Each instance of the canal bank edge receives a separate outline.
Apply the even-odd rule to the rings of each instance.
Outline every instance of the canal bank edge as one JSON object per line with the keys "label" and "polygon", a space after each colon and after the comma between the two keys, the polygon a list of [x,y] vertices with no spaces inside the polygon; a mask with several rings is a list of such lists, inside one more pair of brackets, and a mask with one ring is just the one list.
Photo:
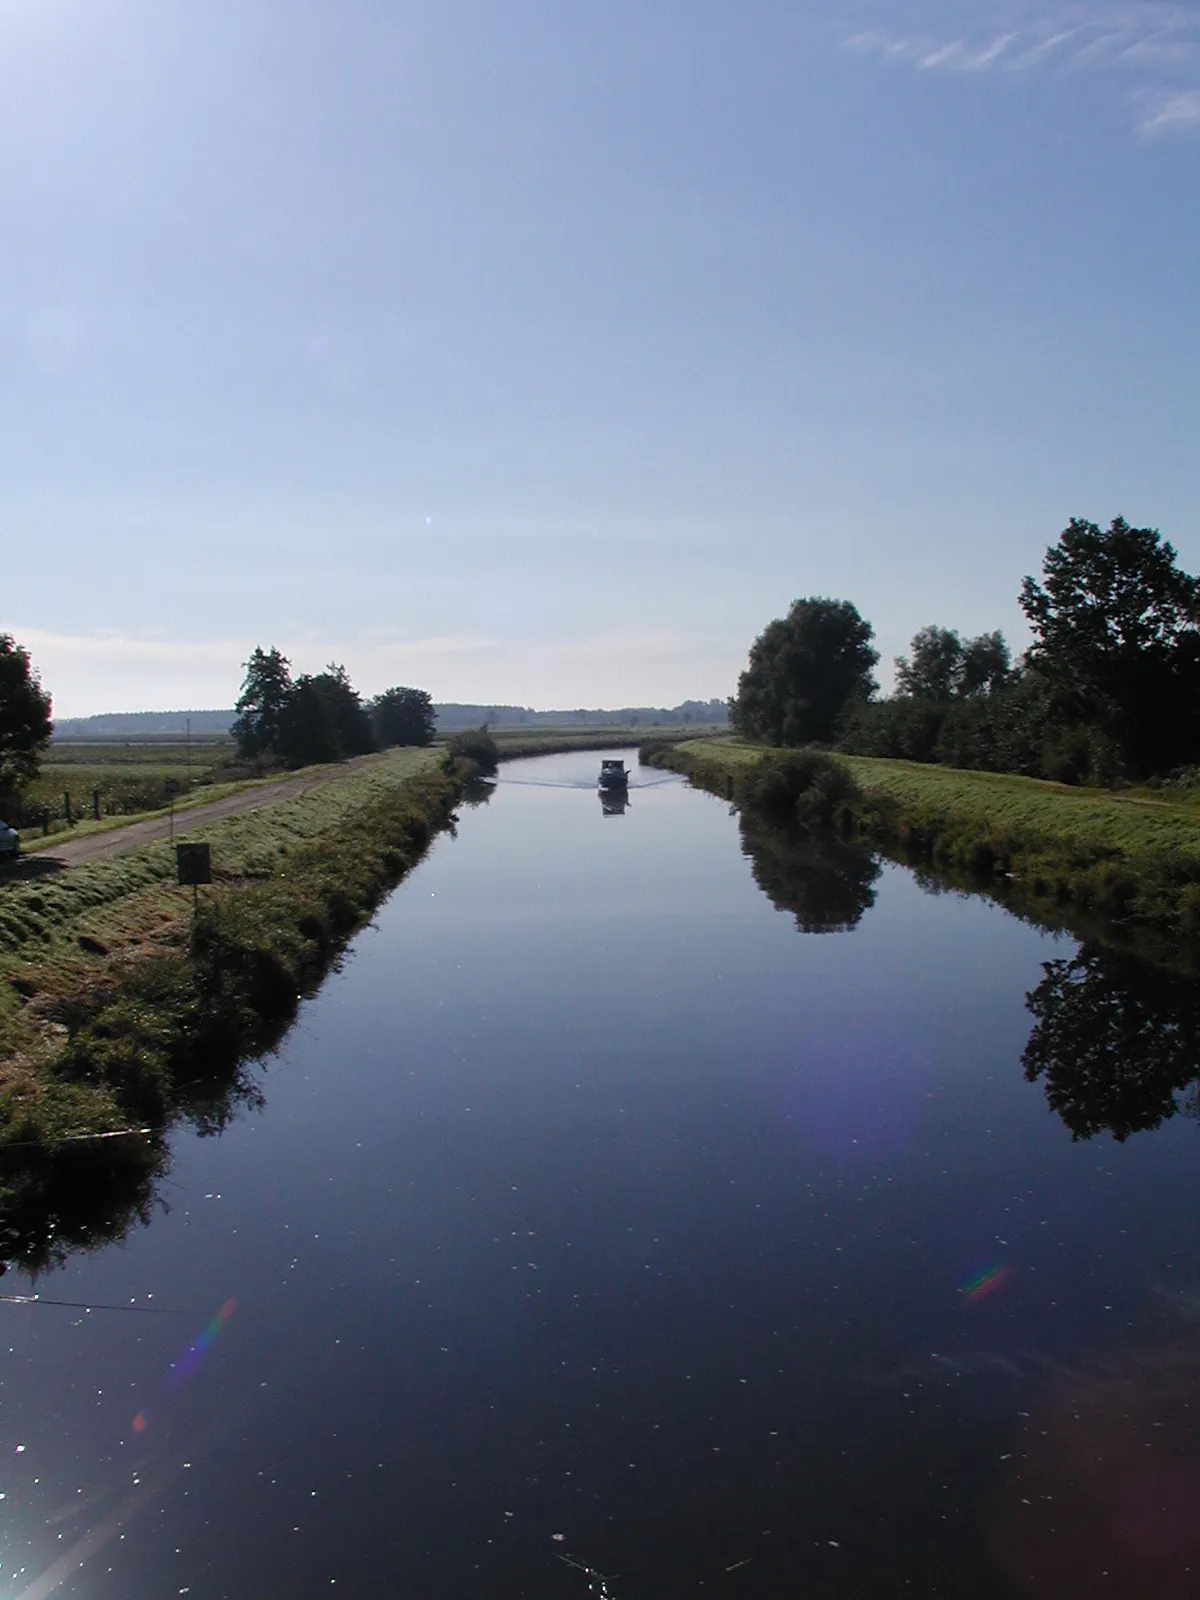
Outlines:
{"label": "canal bank edge", "polygon": [[[1030,778],[839,754],[831,757],[850,771],[861,793],[852,817],[855,831],[885,855],[905,865],[933,870],[953,885],[989,895],[1013,911],[1047,927],[1138,950],[1149,959],[1175,965],[1200,966],[1200,806],[1166,799],[1071,787]],[[789,753],[731,738],[693,740],[662,748],[651,739],[642,748],[644,762],[679,772],[704,789],[740,804],[750,772]]]}
{"label": "canal bank edge", "polygon": [[153,1137],[186,1111],[188,1095],[232,1079],[241,1061],[270,1049],[379,902],[421,858],[433,836],[448,825],[473,769],[468,762],[448,767],[435,750],[392,750],[296,797],[196,830],[212,851],[215,879],[194,908],[192,891],[176,886],[173,850],[164,842],[6,887],[0,918],[0,1150],[51,1155],[60,1147],[135,1126]]}

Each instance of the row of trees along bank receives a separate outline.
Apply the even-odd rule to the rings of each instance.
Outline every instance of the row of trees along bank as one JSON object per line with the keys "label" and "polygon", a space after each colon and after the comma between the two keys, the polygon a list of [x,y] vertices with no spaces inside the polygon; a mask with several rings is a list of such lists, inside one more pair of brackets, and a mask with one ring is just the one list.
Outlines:
{"label": "row of trees along bank", "polygon": [[1024,578],[1019,596],[1034,642],[1015,665],[1000,631],[964,640],[953,630],[928,625],[914,635],[908,656],[896,659],[896,693],[878,699],[872,627],[849,601],[818,598],[796,600],[785,618],[771,622],[755,642],[729,711],[734,728],[748,738],[783,747],[821,742],[845,752],[1031,775],[1071,783],[1108,784],[1161,777],[1200,762],[1200,580],[1179,569],[1174,548],[1153,529],[1135,528],[1119,517],[1106,529],[1074,518],[1044,559],[1042,579]]}
{"label": "row of trees along bank", "polygon": [[244,759],[277,762],[293,767],[336,761],[394,746],[428,746],[433,740],[437,723],[430,695],[421,689],[395,686],[367,703],[359,698],[343,666],[330,664],[323,673],[292,678],[289,660],[277,649],[257,647],[249,659],[232,729],[240,754]]}

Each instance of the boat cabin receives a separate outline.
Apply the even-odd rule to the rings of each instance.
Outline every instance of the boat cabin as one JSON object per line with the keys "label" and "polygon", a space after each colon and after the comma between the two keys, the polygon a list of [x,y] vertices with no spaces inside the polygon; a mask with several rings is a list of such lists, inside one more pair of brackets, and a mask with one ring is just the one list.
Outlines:
{"label": "boat cabin", "polygon": [[628,786],[629,776],[623,760],[619,759],[602,759],[599,779],[599,785],[601,789],[623,789]]}

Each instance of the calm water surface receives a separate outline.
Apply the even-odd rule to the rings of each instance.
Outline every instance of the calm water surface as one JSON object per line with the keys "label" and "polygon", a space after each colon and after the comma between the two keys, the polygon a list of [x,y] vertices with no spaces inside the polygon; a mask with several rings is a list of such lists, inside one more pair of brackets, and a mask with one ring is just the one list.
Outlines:
{"label": "calm water surface", "polygon": [[[1076,1141],[1020,1067],[1042,964],[1075,952],[980,900],[925,893],[904,870],[799,875],[816,906],[780,911],[756,884],[727,807],[661,774],[640,773],[624,815],[604,815],[593,785],[598,755],[519,762],[394,895],[260,1075],[266,1103],[215,1139],[182,1136],[150,1224],[32,1286],[68,1306],[0,1304],[0,1597],[131,1597],[574,1597],[1199,1594],[1200,1456],[1190,1429],[1200,1406],[1200,1128],[1184,1116],[1125,1141]],[[5,1293],[32,1292],[10,1272]]]}

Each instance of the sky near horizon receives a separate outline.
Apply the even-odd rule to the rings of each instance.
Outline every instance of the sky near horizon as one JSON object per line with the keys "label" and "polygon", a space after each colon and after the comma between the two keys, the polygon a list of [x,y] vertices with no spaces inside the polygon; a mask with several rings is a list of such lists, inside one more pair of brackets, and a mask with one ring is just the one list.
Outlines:
{"label": "sky near horizon", "polygon": [[30,649],[59,714],[232,705],[250,648],[277,644],[301,671],[343,661],[362,693],[410,682],[442,699],[551,706],[654,704],[729,694],[755,634],[803,594],[850,598],[873,624],[885,667],[926,622],[1026,640],[1016,592],[1072,515],[1158,526],[1191,572],[1200,567],[1200,4],[778,0],[304,0],[0,0],[0,523],[6,560],[0,623]]}

